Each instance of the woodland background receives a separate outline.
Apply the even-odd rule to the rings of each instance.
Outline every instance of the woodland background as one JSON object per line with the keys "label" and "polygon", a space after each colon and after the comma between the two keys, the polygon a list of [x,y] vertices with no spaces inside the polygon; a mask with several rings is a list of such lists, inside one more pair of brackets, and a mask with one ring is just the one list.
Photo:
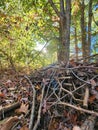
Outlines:
{"label": "woodland background", "polygon": [[[61,1],[57,0],[51,1],[53,0],[0,0],[0,68],[9,67],[9,66],[13,68],[14,69],[18,69],[21,67],[33,68],[38,68],[42,66],[53,63],[57,61],[66,61],[64,58],[64,51],[68,52],[68,55],[70,55],[70,58],[75,60],[77,62],[80,57],[86,58],[84,57],[89,56],[92,54],[96,54],[98,51],[98,1],[96,0],[73,0],[68,3],[68,1],[65,2],[62,0]],[[67,3],[71,6],[68,12]],[[65,33],[67,34],[64,34],[64,26],[66,31]],[[64,42],[63,44],[64,40],[62,37],[66,38],[65,39],[65,44]],[[68,39],[67,44],[66,43],[66,39]],[[68,22],[68,17],[70,18]],[[69,21],[69,25],[67,26],[67,25]],[[69,27],[70,28],[66,28],[66,26]],[[65,52],[66,57],[68,57]],[[65,21],[65,26],[64,23],[64,19]],[[62,24],[63,26],[59,25]],[[68,34],[67,36],[65,35]]]}

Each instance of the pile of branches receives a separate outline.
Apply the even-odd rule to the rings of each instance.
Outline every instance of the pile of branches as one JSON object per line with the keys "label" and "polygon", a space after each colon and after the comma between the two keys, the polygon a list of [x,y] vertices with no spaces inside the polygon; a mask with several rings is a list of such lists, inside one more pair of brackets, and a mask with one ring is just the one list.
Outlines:
{"label": "pile of branches", "polygon": [[[1,122],[0,127],[0,129],[3,130],[97,130],[98,128],[98,72],[98,64],[92,63],[93,64],[75,63],[73,60],[69,62],[71,63],[65,64],[53,64],[47,67],[37,70],[33,71],[30,75],[26,75],[16,76],[15,80],[10,78],[10,80],[8,80],[4,83],[1,84],[0,89],[0,120],[4,121],[3,126]],[[4,119],[7,117],[11,117],[6,121]]]}
{"label": "pile of branches", "polygon": [[96,127],[98,128],[98,124],[96,122],[98,121],[97,116],[98,118],[98,65],[96,64],[88,64],[76,63],[72,61],[71,63],[67,64],[54,64],[42,69],[36,71],[32,73],[29,77],[25,76],[25,77],[31,85],[32,87],[33,92],[32,107],[30,120],[29,129],[32,130],[72,130],[70,129],[77,130],[75,129],[82,130],[94,130],[95,126]]}

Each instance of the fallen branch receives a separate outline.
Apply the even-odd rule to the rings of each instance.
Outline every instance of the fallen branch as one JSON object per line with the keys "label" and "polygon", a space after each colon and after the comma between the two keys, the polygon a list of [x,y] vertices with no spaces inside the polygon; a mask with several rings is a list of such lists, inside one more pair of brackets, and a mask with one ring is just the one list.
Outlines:
{"label": "fallen branch", "polygon": [[88,56],[84,58],[78,59],[78,61],[89,59],[94,57],[98,56],[98,53],[90,56]]}
{"label": "fallen branch", "polygon": [[42,95],[40,100],[40,104],[38,112],[37,120],[33,128],[33,130],[37,130],[37,128],[40,122],[41,117],[41,113],[43,101],[44,94],[45,86],[44,84],[42,90]]}
{"label": "fallen branch", "polygon": [[98,116],[98,112],[96,112],[84,109],[80,107],[75,106],[68,103],[62,102],[61,101],[56,104],[63,105],[70,107],[79,111],[80,111],[90,114],[97,116]]}
{"label": "fallen branch", "polygon": [[30,84],[33,90],[33,98],[32,105],[31,114],[29,126],[29,130],[32,130],[34,118],[35,105],[35,100],[36,94],[35,87],[27,76],[24,76],[28,81]]}
{"label": "fallen branch", "polygon": [[89,88],[87,86],[85,89],[85,93],[84,97],[83,104],[84,107],[88,107],[89,94]]}
{"label": "fallen branch", "polygon": [[8,106],[6,106],[0,109],[0,116],[3,116],[4,118],[4,114],[15,109],[16,109],[20,107],[20,103],[18,102],[15,103]]}

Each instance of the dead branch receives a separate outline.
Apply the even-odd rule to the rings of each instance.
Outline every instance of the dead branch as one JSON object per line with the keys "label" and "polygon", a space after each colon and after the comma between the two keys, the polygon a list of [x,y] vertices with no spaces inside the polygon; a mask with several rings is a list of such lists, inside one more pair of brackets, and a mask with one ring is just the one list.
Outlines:
{"label": "dead branch", "polygon": [[29,130],[32,130],[33,125],[34,121],[34,117],[35,107],[35,102],[36,92],[35,87],[32,83],[30,79],[26,76],[25,77],[29,82],[32,88],[33,92],[33,98],[32,105],[31,114],[29,126]]}
{"label": "dead branch", "polygon": [[18,102],[15,103],[7,106],[6,106],[0,109],[0,116],[3,116],[4,118],[4,114],[8,112],[16,109],[20,107],[20,103]]}
{"label": "dead branch", "polygon": [[57,103],[60,105],[64,105],[70,107],[79,111],[87,113],[93,115],[98,116],[98,112],[96,112],[84,109],[80,107],[72,105],[68,103],[62,102],[61,101]]}
{"label": "dead branch", "polygon": [[37,128],[40,122],[41,116],[41,112],[42,108],[43,100],[44,95],[45,85],[43,85],[42,92],[41,101],[40,99],[40,104],[38,112],[37,120],[33,128],[33,130],[37,130]]}
{"label": "dead branch", "polygon": [[89,59],[97,56],[98,54],[98,53],[90,56],[85,57],[85,59],[83,58],[77,60],[79,61]]}
{"label": "dead branch", "polygon": [[85,89],[85,93],[84,97],[83,104],[84,107],[88,107],[89,94],[89,90],[88,85]]}

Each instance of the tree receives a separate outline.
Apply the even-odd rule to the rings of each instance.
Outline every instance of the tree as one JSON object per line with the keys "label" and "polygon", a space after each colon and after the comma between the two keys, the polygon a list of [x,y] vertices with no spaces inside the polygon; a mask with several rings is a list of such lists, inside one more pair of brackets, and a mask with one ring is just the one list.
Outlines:
{"label": "tree", "polygon": [[69,54],[70,50],[69,52],[70,48],[69,50],[70,46],[70,32],[71,16],[71,0],[66,0],[66,7],[65,4],[64,0],[60,0],[60,2],[59,9],[58,9],[53,1],[54,0],[49,0],[51,6],[55,12],[59,19],[59,38],[58,53],[58,61],[60,62],[64,61],[62,62],[68,62],[69,58]]}
{"label": "tree", "polygon": [[92,17],[92,0],[89,0],[89,4],[88,17],[88,42],[87,40],[88,44],[87,47],[88,45],[88,56],[90,56],[91,52],[91,31]]}
{"label": "tree", "polygon": [[[32,65],[36,66],[36,64],[45,65],[57,61],[57,56],[59,62],[64,61],[62,62],[67,62],[69,59],[69,54],[74,54],[74,57],[79,58],[78,55],[80,56],[83,52],[83,56],[85,59],[85,56],[89,56],[91,52],[92,51],[92,53],[96,53],[97,49],[95,50],[90,50],[92,46],[97,48],[97,36],[98,38],[97,23],[98,19],[97,15],[98,7],[97,8],[98,3],[97,0],[92,1],[92,0],[86,1],[88,0],[73,0],[71,3],[71,0],[46,0],[23,0],[19,1],[15,0],[1,0],[0,3],[0,18],[1,16],[0,23],[0,55],[1,63],[0,63],[3,67],[3,63],[5,63],[11,66],[19,64],[19,65],[23,65],[28,66]],[[36,44],[43,44],[43,46],[46,42],[48,44],[44,47],[47,47],[47,52],[45,53],[41,51],[37,51],[35,48]],[[70,47],[70,40],[71,41],[71,49]],[[96,37],[96,42],[92,39],[95,39]],[[93,13],[93,18],[92,15],[92,11]],[[81,47],[82,49],[82,53],[81,52]],[[80,27],[80,23],[81,21],[81,25]],[[70,48],[71,50],[69,53]],[[72,12],[71,10],[72,7]]]}
{"label": "tree", "polygon": [[84,0],[82,0],[81,4],[80,2],[81,6],[80,4],[81,8],[81,20],[80,18],[81,22],[80,20],[81,24],[81,30],[82,44],[82,52],[83,58],[84,60],[87,55],[87,48],[86,35],[86,28],[87,30],[86,26],[85,15],[85,4]]}

